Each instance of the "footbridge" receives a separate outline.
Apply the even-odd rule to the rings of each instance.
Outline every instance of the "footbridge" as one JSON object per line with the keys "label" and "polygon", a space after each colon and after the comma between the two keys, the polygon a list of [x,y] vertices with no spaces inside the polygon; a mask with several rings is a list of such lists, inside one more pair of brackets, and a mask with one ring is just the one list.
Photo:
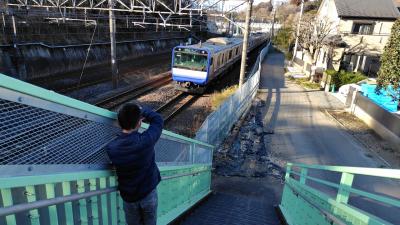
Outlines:
{"label": "footbridge", "polygon": [[[0,74],[0,225],[69,225],[76,224],[103,225],[107,224],[118,225],[126,224],[120,196],[116,188],[117,179],[105,152],[105,146],[116,137],[119,131],[115,113],[23,82]],[[400,171],[392,169],[364,168],[294,164],[288,163],[286,170],[285,182],[280,203],[276,207],[281,215],[282,221],[292,224],[392,224],[384,218],[356,207],[349,199],[355,196],[363,198],[365,203],[381,207],[400,208],[400,200],[386,194],[384,189],[379,193],[374,193],[353,187],[353,182],[360,176],[397,183],[400,178]],[[229,202],[215,206],[212,211],[207,211],[207,197],[211,192],[212,159],[214,146],[164,130],[162,136],[156,147],[156,159],[163,179],[158,187],[159,199],[158,224],[180,223],[184,213],[186,222],[190,225],[191,209],[203,207],[202,212],[206,214],[214,214],[214,219],[201,224],[223,224],[217,218],[219,209],[229,208]],[[324,179],[321,173],[335,174],[333,179]],[[243,211],[249,211],[250,205],[242,204]]]}

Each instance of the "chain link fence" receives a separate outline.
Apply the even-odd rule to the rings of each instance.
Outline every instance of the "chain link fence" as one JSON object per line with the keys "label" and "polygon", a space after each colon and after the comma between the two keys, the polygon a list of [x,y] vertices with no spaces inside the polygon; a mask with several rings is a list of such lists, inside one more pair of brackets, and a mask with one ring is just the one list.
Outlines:
{"label": "chain link fence", "polygon": [[[14,79],[0,74],[0,174],[7,173],[6,166],[30,165],[30,171],[37,165],[94,165],[107,167],[110,163],[106,153],[106,145],[118,136],[120,130],[115,120],[115,114],[111,112],[46,90]],[[161,165],[212,164],[212,146],[169,132],[165,130],[155,147],[156,161]]]}
{"label": "chain link fence", "polygon": [[268,52],[271,44],[269,43],[261,52],[258,57],[256,62],[253,67],[247,80],[238,90],[221,104],[218,109],[208,116],[198,131],[197,131],[195,139],[204,142],[209,143],[216,146],[222,142],[230,131],[231,128],[234,124],[251,105],[252,100],[255,96],[259,87],[261,66],[262,61]]}

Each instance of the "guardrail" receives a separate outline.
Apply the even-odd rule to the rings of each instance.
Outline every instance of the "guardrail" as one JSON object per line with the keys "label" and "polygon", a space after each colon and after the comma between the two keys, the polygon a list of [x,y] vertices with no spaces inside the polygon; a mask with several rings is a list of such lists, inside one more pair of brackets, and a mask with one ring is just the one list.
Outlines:
{"label": "guardrail", "polygon": [[[353,187],[353,182],[357,177],[364,176],[379,178],[400,179],[400,170],[352,167],[309,165],[288,163],[285,179],[285,184],[281,201],[279,208],[284,216],[287,223],[291,225],[295,224],[392,224],[349,203],[349,198],[353,196],[361,196],[368,205],[375,204],[379,207],[387,206],[390,207],[397,207],[400,211],[400,200],[380,193],[373,193]],[[330,173],[330,175],[339,175],[339,183],[334,182],[335,179],[329,179],[321,178],[321,173]]]}
{"label": "guardrail", "polygon": [[[8,178],[0,178],[0,187],[3,204],[0,210],[0,223],[8,225],[31,224],[95,224],[126,224],[122,205],[123,201],[117,191],[117,179],[113,171],[104,170],[102,171],[90,171],[33,176],[23,176]],[[158,224],[167,224],[196,202],[209,193],[210,166],[187,166],[160,167],[162,181],[158,187],[159,202],[158,215]]]}
{"label": "guardrail", "polygon": [[[106,145],[116,137],[120,132],[115,119],[115,113],[0,74],[0,224],[99,224],[99,220],[104,224],[124,224],[124,215],[121,206],[122,201],[115,190],[117,181],[105,151]],[[160,201],[158,220],[159,224],[166,224],[175,218],[210,192],[212,152],[214,146],[164,130],[159,141],[155,146],[156,160],[161,172],[163,179],[158,188]],[[148,124],[143,124],[142,129],[147,128]]]}
{"label": "guardrail", "polygon": [[268,52],[270,47],[270,41],[267,46],[263,49],[258,57],[256,62],[250,73],[250,75],[247,80],[240,89],[236,90],[235,93],[225,100],[218,108],[218,109],[209,115],[197,132],[195,139],[208,143],[215,145],[217,145],[221,143],[230,131],[231,128],[234,124],[251,105],[252,100],[255,96],[257,92],[259,85],[260,79],[261,63]]}

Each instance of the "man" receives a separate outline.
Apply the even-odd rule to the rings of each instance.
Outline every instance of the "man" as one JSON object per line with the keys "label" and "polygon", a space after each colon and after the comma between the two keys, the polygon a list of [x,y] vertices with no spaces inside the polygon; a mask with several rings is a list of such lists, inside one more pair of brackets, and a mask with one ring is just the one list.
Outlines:
{"label": "man", "polygon": [[[143,109],[136,104],[130,103],[123,106],[118,113],[118,122],[122,130],[121,134],[107,146],[107,152],[110,159],[115,167],[118,178],[118,188],[124,202],[123,207],[125,212],[127,225],[132,225],[141,224],[148,225],[156,225],[158,198],[156,188],[161,179],[159,170],[156,164],[154,146],[160,137],[163,126],[163,118],[157,113],[147,109]],[[142,133],[138,132],[143,119],[149,121],[150,125],[148,129]]]}

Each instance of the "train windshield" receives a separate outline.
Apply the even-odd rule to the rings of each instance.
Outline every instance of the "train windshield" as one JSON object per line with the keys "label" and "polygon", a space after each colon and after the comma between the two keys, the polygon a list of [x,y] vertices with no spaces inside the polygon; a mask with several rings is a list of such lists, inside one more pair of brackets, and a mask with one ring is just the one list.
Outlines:
{"label": "train windshield", "polygon": [[201,51],[188,49],[179,49],[175,51],[174,56],[174,67],[176,68],[180,68],[193,70],[200,71],[207,71],[207,55],[205,51]]}

